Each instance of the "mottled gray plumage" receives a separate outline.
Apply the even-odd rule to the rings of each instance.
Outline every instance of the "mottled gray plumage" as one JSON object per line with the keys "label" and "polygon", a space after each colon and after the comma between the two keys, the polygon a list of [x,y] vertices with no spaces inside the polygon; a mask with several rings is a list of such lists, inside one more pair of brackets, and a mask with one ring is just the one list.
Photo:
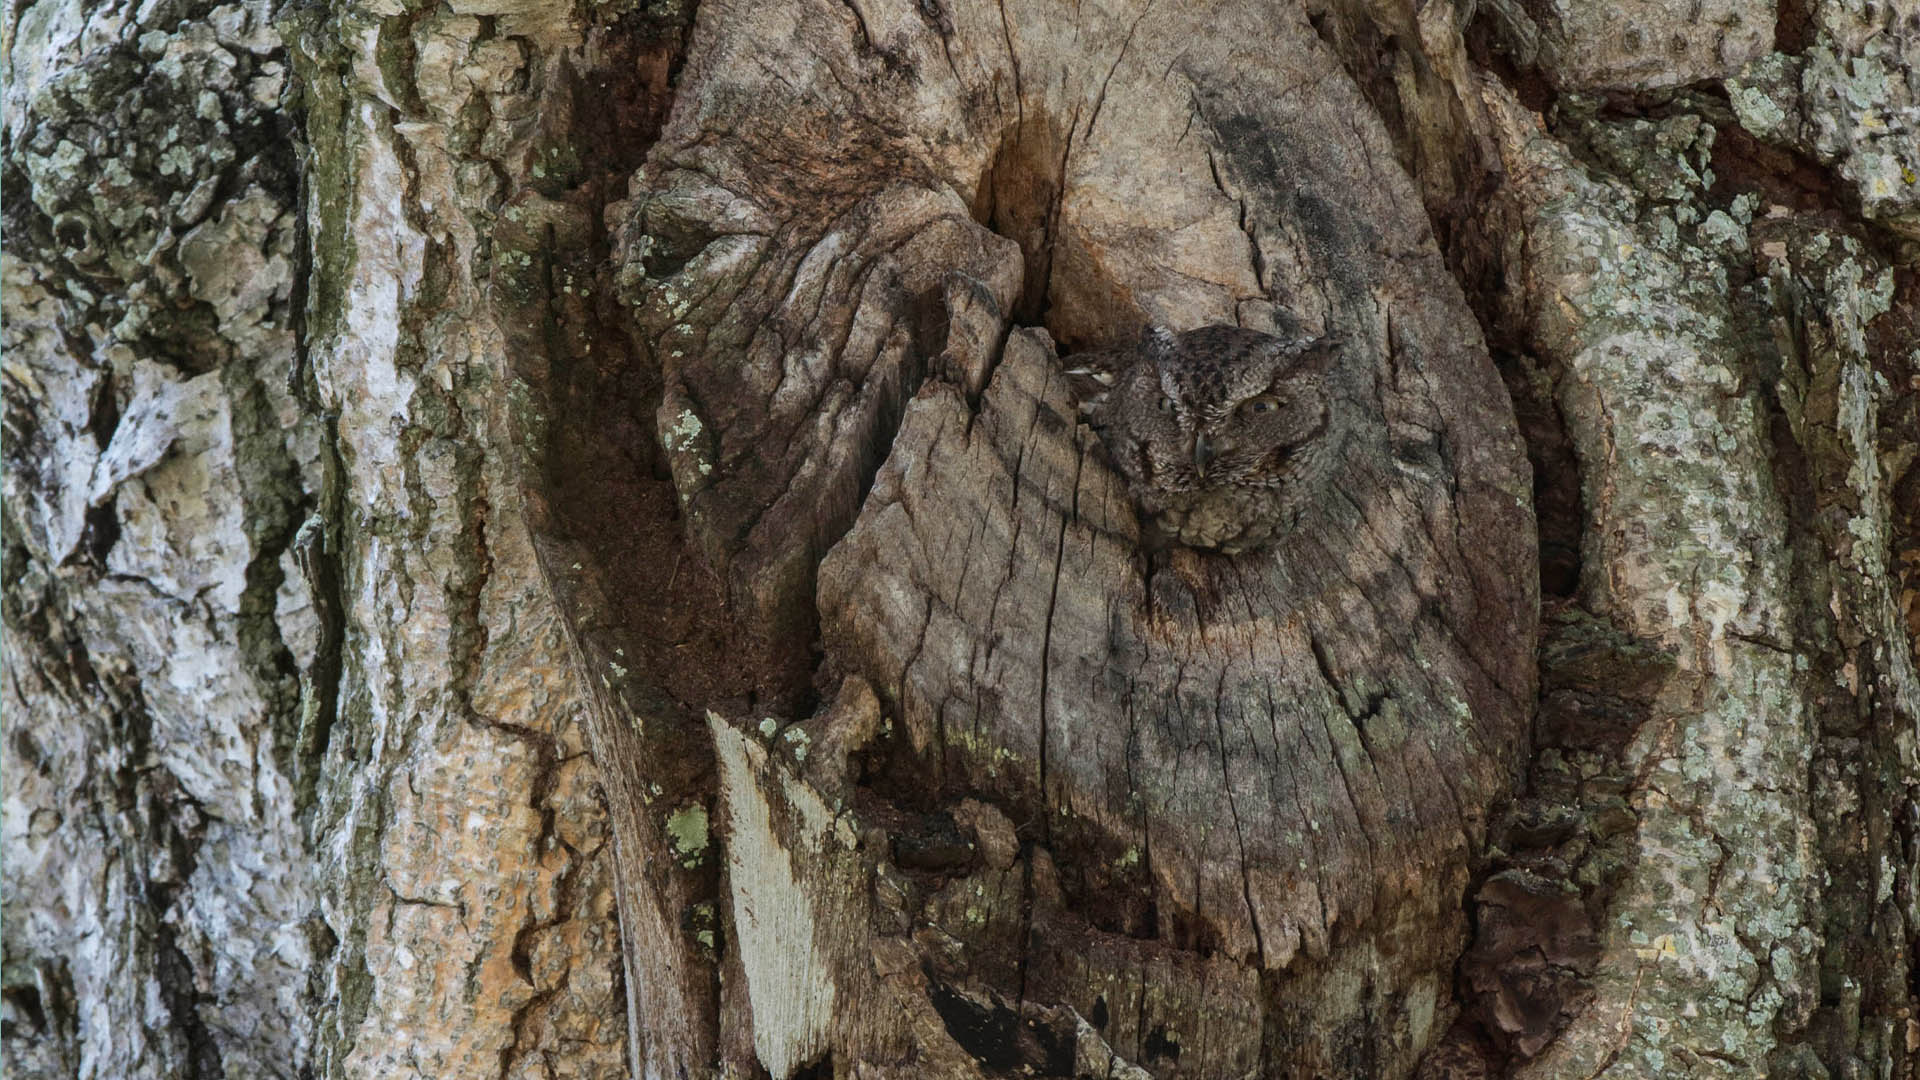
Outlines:
{"label": "mottled gray plumage", "polygon": [[1295,525],[1334,468],[1336,448],[1326,374],[1339,343],[1331,337],[1287,339],[1231,326],[1211,326],[1176,334],[1154,329],[1135,345],[1071,357],[1085,416],[1101,437],[1141,510],[1149,545],[1179,544],[1231,554],[1257,549],[1280,539]]}

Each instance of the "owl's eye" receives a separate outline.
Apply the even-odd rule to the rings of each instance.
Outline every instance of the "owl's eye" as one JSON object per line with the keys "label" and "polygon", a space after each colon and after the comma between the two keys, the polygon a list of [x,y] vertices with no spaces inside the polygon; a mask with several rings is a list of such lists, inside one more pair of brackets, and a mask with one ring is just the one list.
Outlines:
{"label": "owl's eye", "polygon": [[1270,413],[1279,408],[1281,403],[1277,397],[1270,395],[1264,395],[1251,399],[1242,406],[1243,411],[1249,414],[1258,415]]}
{"label": "owl's eye", "polygon": [[1163,396],[1159,401],[1158,405],[1160,410],[1165,413],[1171,413],[1175,411],[1175,403],[1172,398]]}

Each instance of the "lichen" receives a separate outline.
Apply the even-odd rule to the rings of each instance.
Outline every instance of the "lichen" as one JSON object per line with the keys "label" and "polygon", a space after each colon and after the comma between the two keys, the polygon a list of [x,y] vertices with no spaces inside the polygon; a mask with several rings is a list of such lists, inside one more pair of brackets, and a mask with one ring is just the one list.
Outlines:
{"label": "lichen", "polygon": [[691,869],[705,860],[710,841],[708,814],[704,806],[699,804],[687,804],[668,814],[665,825],[670,844],[684,866]]}

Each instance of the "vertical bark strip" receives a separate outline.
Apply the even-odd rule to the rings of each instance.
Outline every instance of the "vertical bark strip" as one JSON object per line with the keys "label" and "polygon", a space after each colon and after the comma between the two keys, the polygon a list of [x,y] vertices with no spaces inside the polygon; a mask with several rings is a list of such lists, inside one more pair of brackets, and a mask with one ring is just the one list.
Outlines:
{"label": "vertical bark strip", "polygon": [[525,350],[525,328],[574,291],[573,245],[592,209],[587,177],[570,168],[572,108],[596,32],[566,25],[559,10],[485,9],[309,11],[293,24],[311,137],[306,160],[316,281],[308,323],[315,407],[326,416],[339,464],[338,520],[325,523],[341,569],[344,627],[340,685],[312,831],[317,857],[332,868],[319,903],[333,946],[319,961],[321,1033],[313,1059],[319,1074],[546,1075],[559,1065],[585,1076],[626,1072],[625,988],[608,817],[588,750],[593,699],[542,573],[525,501],[543,464],[538,376],[547,363]]}
{"label": "vertical bark strip", "polygon": [[1803,702],[1805,662],[1794,659],[1787,512],[1768,464],[1766,401],[1716,346],[1735,316],[1697,253],[1669,244],[1575,162],[1530,139],[1530,122],[1503,101],[1511,148],[1508,166],[1528,215],[1526,266],[1547,293],[1570,298],[1565,305],[1540,308],[1534,323],[1587,484],[1582,599],[1597,615],[1673,658],[1671,674],[1654,693],[1650,713],[1622,749],[1642,857],[1617,885],[1589,1015],[1603,1022],[1578,1025],[1521,1073],[1530,1076],[1588,1074],[1608,1068],[1653,1074],[1690,1049],[1665,1045],[1663,1031],[1687,1013],[1695,1029],[1718,1033],[1717,1059],[1736,1069],[1762,1070],[1774,1043],[1775,1023],[1803,1024],[1815,998],[1811,913],[1819,901],[1808,784],[1814,734]]}
{"label": "vertical bark strip", "polygon": [[10,7],[7,22],[0,319],[5,325],[4,619],[5,817],[3,1065],[12,1076],[294,1076],[314,1030],[299,1007],[312,957],[306,926],[315,895],[293,811],[295,667],[312,648],[311,619],[286,554],[314,469],[313,434],[287,384],[295,353],[292,304],[299,219],[288,119],[276,106],[287,79],[286,54],[263,11],[203,3],[73,3]]}

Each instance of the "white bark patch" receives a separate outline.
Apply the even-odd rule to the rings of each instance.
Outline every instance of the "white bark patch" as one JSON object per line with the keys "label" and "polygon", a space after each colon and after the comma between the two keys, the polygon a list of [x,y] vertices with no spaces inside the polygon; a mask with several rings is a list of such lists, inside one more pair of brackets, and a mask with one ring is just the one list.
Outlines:
{"label": "white bark patch", "polygon": [[107,557],[110,571],[139,579],[179,600],[205,599],[218,613],[237,613],[253,548],[245,532],[245,509],[237,497],[239,481],[229,405],[217,372],[183,380],[162,365],[142,360],[133,367],[133,393],[126,412],[93,472],[88,498],[95,506],[114,496],[121,537]]}
{"label": "white bark patch", "polygon": [[[425,239],[407,223],[393,193],[408,190],[408,175],[393,145],[386,139],[370,138],[363,141],[356,163],[358,201],[352,228],[358,246],[347,286],[346,319],[327,359],[328,378],[321,381],[329,396],[328,406],[341,409],[342,439],[365,444],[390,443],[390,434],[410,417],[416,377],[398,366],[403,308],[411,299],[421,278]],[[366,130],[383,131],[387,128],[374,105],[365,106],[357,120]],[[375,492],[374,504],[404,504],[402,493]],[[384,478],[397,487],[401,484],[396,460],[393,475]],[[386,438],[358,438],[361,430]]]}
{"label": "white bark patch", "polygon": [[107,448],[96,464],[89,492],[90,501],[98,506],[120,483],[158,464],[189,425],[203,425],[208,417],[218,409],[218,376],[212,373],[184,380],[159,364],[139,360],[133,368],[131,398]]}
{"label": "white bark patch", "polygon": [[288,296],[295,272],[285,252],[276,249],[273,235],[280,226],[283,208],[263,189],[252,185],[242,197],[224,206],[218,216],[195,227],[180,241],[179,258],[190,279],[193,296],[212,305],[220,322],[222,339],[253,355],[270,353],[286,339],[286,330],[274,323],[274,305]]}
{"label": "white bark patch", "polygon": [[[832,843],[833,814],[816,793],[799,782],[783,779],[773,791],[761,785],[769,774],[766,750],[715,715],[708,713],[721,773],[721,790],[728,825],[727,864],[736,942],[752,1008],[755,1054],[776,1080],[783,1080],[825,1050],[836,993],[829,960],[818,950],[813,895],[805,886],[795,863],[796,846],[813,855]],[[781,800],[783,822],[776,826],[772,802]]]}
{"label": "white bark patch", "polygon": [[59,323],[59,301],[42,286],[35,266],[10,256],[0,259],[1,291],[7,298],[4,339],[0,339],[0,362],[9,381],[8,401],[42,419],[31,433],[10,433],[14,454],[40,462],[43,476],[13,467],[0,474],[0,493],[18,516],[23,540],[49,564],[63,563],[83,536],[91,479],[99,449],[86,429],[101,377],[99,371],[71,362]]}

